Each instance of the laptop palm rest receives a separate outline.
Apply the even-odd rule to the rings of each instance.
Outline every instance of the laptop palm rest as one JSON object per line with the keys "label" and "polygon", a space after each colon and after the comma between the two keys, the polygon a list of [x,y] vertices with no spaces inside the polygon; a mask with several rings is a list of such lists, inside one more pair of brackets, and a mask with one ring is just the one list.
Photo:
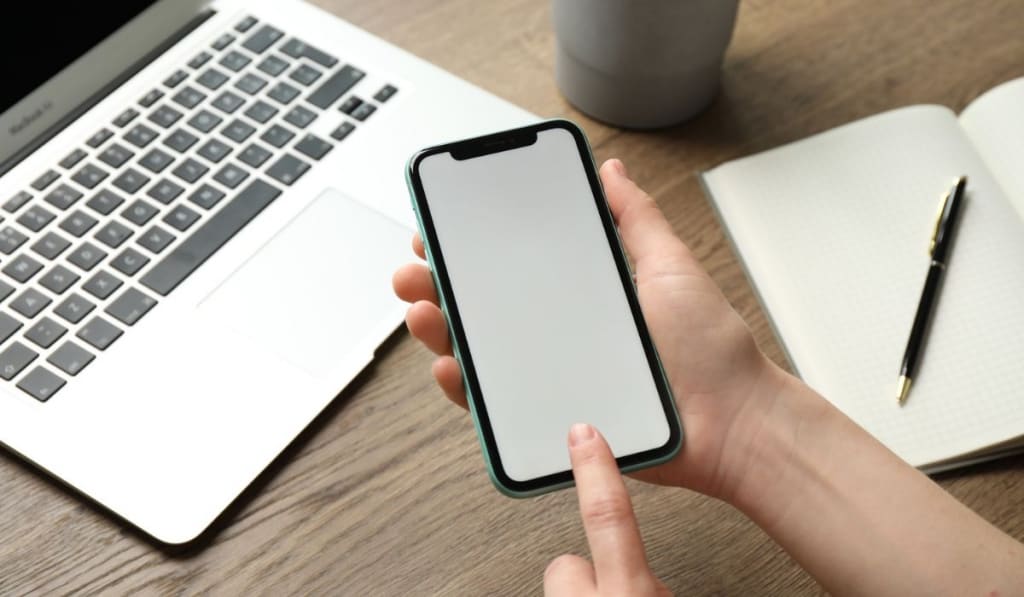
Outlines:
{"label": "laptop palm rest", "polygon": [[218,322],[312,376],[322,377],[354,350],[363,350],[369,358],[386,333],[400,322],[404,308],[391,291],[391,277],[396,268],[412,259],[410,229],[331,188],[323,192],[204,300],[199,307],[210,321]]}

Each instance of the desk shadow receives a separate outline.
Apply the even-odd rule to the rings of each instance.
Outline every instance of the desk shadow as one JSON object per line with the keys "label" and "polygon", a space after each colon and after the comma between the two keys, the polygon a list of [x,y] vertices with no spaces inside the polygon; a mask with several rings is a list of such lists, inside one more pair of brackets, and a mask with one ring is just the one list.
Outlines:
{"label": "desk shadow", "polygon": [[[190,542],[178,545],[166,544],[154,538],[103,505],[6,448],[0,447],[0,458],[37,477],[54,490],[70,494],[84,506],[108,519],[119,526],[123,535],[132,537],[174,559],[188,559],[200,553],[212,544],[221,532],[233,523],[237,517],[301,451],[366,383],[376,367],[377,359],[374,359],[316,416],[224,510],[202,533]],[[407,335],[406,328],[402,324],[378,347],[377,354],[381,355],[392,350],[397,343]]]}
{"label": "desk shadow", "polygon": [[929,476],[936,482],[956,480],[967,477],[980,475],[1024,472],[1024,452],[1016,453],[946,471],[935,473]]}

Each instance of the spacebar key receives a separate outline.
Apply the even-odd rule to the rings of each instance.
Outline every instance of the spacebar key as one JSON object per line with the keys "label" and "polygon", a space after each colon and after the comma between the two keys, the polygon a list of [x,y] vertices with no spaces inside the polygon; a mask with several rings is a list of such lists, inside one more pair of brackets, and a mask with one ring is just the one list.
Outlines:
{"label": "spacebar key", "polygon": [[161,261],[142,277],[140,282],[158,294],[166,296],[278,196],[282,191],[257,178],[251,183]]}

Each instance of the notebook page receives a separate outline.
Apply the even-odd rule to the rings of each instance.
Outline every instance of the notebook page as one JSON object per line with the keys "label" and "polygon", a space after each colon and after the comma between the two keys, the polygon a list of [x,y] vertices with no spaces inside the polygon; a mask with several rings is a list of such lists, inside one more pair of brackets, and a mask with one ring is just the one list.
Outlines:
{"label": "notebook page", "polygon": [[[951,110],[935,106],[916,106],[881,114],[769,152],[725,164],[705,174],[705,182],[750,276],[797,370],[810,385],[914,466],[921,466],[1002,442],[1024,433],[1024,410],[1018,402],[1024,385],[1024,353],[1024,269],[1018,265],[1024,254],[1024,226],[964,134]],[[940,199],[960,173],[969,176],[968,193],[929,338],[907,403],[901,409],[895,397],[900,364],[928,266],[928,242]]]}
{"label": "notebook page", "polygon": [[1024,220],[1024,77],[997,86],[974,101],[961,113],[960,122],[976,149]]}

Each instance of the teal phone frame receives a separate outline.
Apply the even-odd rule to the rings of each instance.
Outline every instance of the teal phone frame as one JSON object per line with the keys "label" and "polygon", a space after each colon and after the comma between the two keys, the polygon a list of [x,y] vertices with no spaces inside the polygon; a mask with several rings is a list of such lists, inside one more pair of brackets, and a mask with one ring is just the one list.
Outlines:
{"label": "teal phone frame", "polygon": [[582,130],[569,120],[553,119],[524,127],[427,148],[413,155],[407,163],[406,178],[412,205],[442,311],[447,323],[454,355],[460,365],[468,404],[491,481],[502,494],[517,498],[530,497],[574,485],[571,469],[526,481],[513,480],[504,472],[467,342],[435,231],[419,173],[419,165],[426,157],[440,153],[450,153],[457,159],[466,159],[532,144],[538,132],[554,128],[566,129],[573,136],[610,244],[616,263],[669,425],[670,435],[665,444],[651,450],[619,457],[616,461],[623,472],[656,466],[674,458],[682,447],[684,435],[670,384],[641,312],[632,273],[603,191],[590,147]]}

